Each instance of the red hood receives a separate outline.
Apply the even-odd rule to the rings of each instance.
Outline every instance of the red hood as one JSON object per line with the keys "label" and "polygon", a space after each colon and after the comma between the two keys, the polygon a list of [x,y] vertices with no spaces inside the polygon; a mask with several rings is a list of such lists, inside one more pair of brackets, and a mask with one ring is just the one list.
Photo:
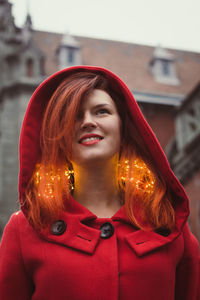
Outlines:
{"label": "red hood", "polygon": [[176,223],[179,230],[184,226],[189,214],[189,205],[188,199],[183,188],[175,176],[170,167],[165,155],[158,142],[155,136],[142,114],[131,92],[122,80],[110,71],[100,67],[84,66],[76,66],[65,69],[54,74],[45,80],[36,90],[32,96],[25,115],[21,132],[20,141],[20,163],[19,186],[20,203],[22,211],[25,212],[25,207],[23,204],[24,194],[25,190],[34,170],[36,162],[37,162],[40,156],[40,133],[43,113],[47,103],[49,100],[52,94],[63,79],[75,72],[80,72],[88,71],[96,73],[97,72],[103,73],[110,82],[114,90],[123,94],[135,124],[144,140],[156,163],[163,177],[166,181],[168,185],[174,192],[174,194],[178,196],[173,198],[173,205],[175,209],[177,222]]}

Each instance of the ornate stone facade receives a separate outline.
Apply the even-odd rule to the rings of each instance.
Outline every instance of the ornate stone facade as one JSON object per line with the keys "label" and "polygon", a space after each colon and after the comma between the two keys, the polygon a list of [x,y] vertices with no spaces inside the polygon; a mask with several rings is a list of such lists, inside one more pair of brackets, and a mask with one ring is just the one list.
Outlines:
{"label": "ornate stone facade", "polygon": [[176,175],[185,187],[186,190],[189,197],[192,201],[190,221],[191,227],[196,236],[200,239],[200,175],[199,177],[200,171],[200,82],[186,98],[178,110],[176,115],[175,122],[175,134],[173,138],[169,144],[167,148],[167,152],[168,158],[173,169]]}
{"label": "ornate stone facade", "polygon": [[42,66],[43,56],[40,50],[34,44],[31,37],[32,32],[30,16],[28,15],[24,28],[20,29],[15,26],[11,11],[11,4],[5,0],[0,2],[0,64],[1,68],[0,77],[0,227],[2,232],[3,227],[7,221],[9,216],[14,210],[18,209],[18,165],[19,161],[18,154],[18,143],[21,124],[26,107],[31,94],[38,85],[42,79]]}

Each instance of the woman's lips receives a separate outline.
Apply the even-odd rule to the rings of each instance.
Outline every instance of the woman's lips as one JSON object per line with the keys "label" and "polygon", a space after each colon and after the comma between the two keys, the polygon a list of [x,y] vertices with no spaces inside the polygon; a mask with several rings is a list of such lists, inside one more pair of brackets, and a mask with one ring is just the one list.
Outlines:
{"label": "woman's lips", "polygon": [[96,140],[94,141],[90,141],[81,143],[81,145],[88,146],[96,144],[99,142],[100,142],[100,140]]}
{"label": "woman's lips", "polygon": [[81,137],[79,141],[79,143],[85,142],[83,143],[88,142],[88,140],[94,140],[98,139],[96,140],[103,139],[103,137],[97,134],[91,133],[93,134],[87,134]]}
{"label": "woman's lips", "polygon": [[98,143],[103,139],[96,139],[94,140],[90,140],[81,142],[80,144],[84,146],[88,146],[93,145]]}

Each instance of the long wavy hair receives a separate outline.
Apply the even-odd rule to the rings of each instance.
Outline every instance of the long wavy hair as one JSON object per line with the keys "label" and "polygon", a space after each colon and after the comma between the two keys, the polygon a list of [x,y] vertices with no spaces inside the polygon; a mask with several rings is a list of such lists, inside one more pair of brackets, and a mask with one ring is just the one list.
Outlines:
{"label": "long wavy hair", "polygon": [[131,117],[123,96],[120,92],[116,92],[110,82],[103,75],[90,72],[79,72],[71,75],[61,82],[49,101],[44,114],[41,132],[41,143],[42,155],[36,166],[35,170],[29,183],[26,190],[26,199],[28,206],[28,216],[33,225],[38,229],[44,228],[59,217],[60,212],[67,209],[67,205],[73,192],[74,186],[73,168],[70,160],[72,148],[72,140],[74,132],[74,126],[81,101],[87,97],[94,89],[99,89],[103,90],[109,94],[115,103],[122,122],[122,138],[118,166],[118,188],[123,198],[127,215],[131,222],[139,228],[146,230],[154,230],[162,228],[173,229],[175,222],[175,215],[167,185],[157,169],[153,159],[135,125]]}

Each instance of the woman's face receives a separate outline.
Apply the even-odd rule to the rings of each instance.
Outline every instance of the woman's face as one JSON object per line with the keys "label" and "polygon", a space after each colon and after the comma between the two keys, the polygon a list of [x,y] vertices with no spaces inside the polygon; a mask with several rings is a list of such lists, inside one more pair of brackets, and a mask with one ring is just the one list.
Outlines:
{"label": "woman's face", "polygon": [[121,133],[121,120],[119,115],[115,104],[109,94],[102,90],[95,89],[88,97],[84,99],[80,106],[77,118],[75,124],[75,132],[73,141],[72,146],[72,163],[76,163],[78,165],[87,165],[91,163],[93,164],[107,161],[113,158],[117,153],[118,155],[120,149]]}

